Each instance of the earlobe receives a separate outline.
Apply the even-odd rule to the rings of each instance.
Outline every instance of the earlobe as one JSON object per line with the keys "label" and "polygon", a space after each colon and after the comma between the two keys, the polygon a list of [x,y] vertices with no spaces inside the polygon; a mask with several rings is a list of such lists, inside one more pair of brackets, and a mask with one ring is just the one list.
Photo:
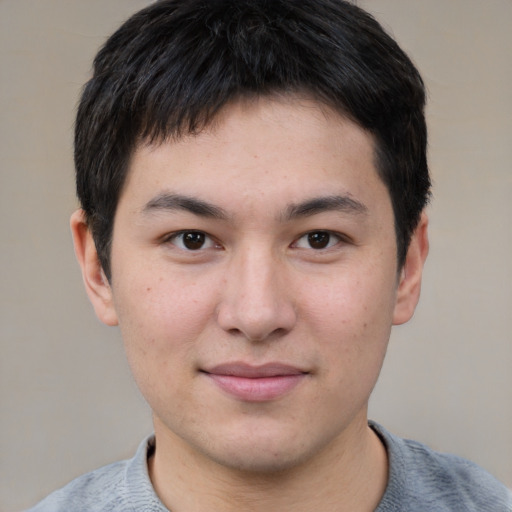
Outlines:
{"label": "earlobe", "polygon": [[414,232],[409,246],[405,262],[400,274],[400,278],[398,287],[393,319],[393,324],[398,325],[407,322],[413,315],[420,296],[422,273],[425,261],[428,254],[429,247],[428,234],[428,218],[425,212],[423,212],[417,227]]}
{"label": "earlobe", "polygon": [[75,253],[82,272],[83,281],[89,298],[99,319],[104,323],[111,326],[118,324],[117,314],[115,310],[111,287],[105,275],[98,257],[95,244],[89,228],[85,220],[85,216],[83,210],[77,210],[71,215],[70,224],[73,238]]}

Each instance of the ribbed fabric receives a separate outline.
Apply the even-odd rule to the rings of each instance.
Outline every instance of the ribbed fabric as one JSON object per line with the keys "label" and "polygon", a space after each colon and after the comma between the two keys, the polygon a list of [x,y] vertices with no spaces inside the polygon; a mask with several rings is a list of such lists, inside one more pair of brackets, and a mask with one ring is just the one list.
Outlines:
{"label": "ribbed fabric", "polygon": [[374,422],[370,422],[370,426],[380,437],[387,449],[389,460],[389,474],[387,490],[375,512],[512,512],[512,492],[487,472],[475,464],[457,456],[435,452],[421,443],[396,437]]}
{"label": "ribbed fabric", "polygon": [[[380,437],[387,449],[390,463],[388,486],[381,502],[375,512],[512,512],[512,493],[488,473],[476,465],[462,458],[433,451],[420,443],[396,437],[374,422],[370,422],[370,426]],[[50,495],[28,512],[169,512],[155,494],[148,475],[147,462],[148,455],[154,450],[154,438],[151,436],[142,442],[133,459],[112,464],[77,478],[66,486]]]}
{"label": "ribbed fabric", "polygon": [[148,455],[154,451],[154,437],[150,436],[140,444],[135,455],[132,459],[114,463],[79,477],[60,489],[51,494],[28,512],[168,512],[167,508],[161,502],[154,491],[149,477],[147,463]]}

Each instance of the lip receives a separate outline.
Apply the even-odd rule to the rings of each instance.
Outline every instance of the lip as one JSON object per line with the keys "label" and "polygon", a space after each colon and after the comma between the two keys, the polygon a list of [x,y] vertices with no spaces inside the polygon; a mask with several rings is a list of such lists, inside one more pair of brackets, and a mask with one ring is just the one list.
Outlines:
{"label": "lip", "polygon": [[263,365],[255,366],[244,363],[237,362],[218,365],[202,371],[213,383],[226,393],[240,400],[250,402],[262,402],[275,400],[287,394],[299,384],[309,373],[290,365],[278,363],[270,363]]}

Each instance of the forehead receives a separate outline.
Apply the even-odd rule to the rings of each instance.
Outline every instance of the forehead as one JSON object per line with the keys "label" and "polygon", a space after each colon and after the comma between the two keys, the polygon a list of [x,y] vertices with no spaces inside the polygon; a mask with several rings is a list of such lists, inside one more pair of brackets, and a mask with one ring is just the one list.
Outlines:
{"label": "forehead", "polygon": [[259,199],[272,197],[278,202],[292,202],[296,199],[301,200],[309,194],[314,196],[340,194],[364,198],[371,189],[381,188],[384,193],[383,197],[366,198],[370,201],[389,200],[387,192],[376,171],[374,141],[371,134],[325,105],[307,98],[289,96],[276,98],[259,98],[234,102],[223,109],[209,126],[198,133],[153,144],[143,143],[137,147],[131,160],[126,184],[120,202],[129,200],[134,208],[141,208],[159,192],[174,192],[208,198],[215,196],[216,201],[235,206],[241,201],[257,203]]}

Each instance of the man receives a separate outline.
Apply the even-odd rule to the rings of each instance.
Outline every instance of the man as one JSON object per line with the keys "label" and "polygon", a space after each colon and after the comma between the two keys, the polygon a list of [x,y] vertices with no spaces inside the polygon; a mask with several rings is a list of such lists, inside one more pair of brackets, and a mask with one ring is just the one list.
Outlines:
{"label": "man", "polygon": [[71,219],[75,248],[89,296],[99,318],[108,325],[119,325],[134,377],[153,412],[155,435],[142,443],[135,457],[83,476],[41,502],[34,510],[281,511],[511,510],[511,494],[483,470],[464,460],[433,452],[421,444],[399,439],[367,418],[367,404],[383,361],[392,325],[409,321],[419,298],[422,269],[428,250],[426,206],[431,189],[426,158],[425,95],[421,77],[405,54],[367,13],[342,0],[164,0],[134,15],[109,39],[96,58],[94,75],[84,90],[76,122],[75,155],[78,194],[82,207]]}

